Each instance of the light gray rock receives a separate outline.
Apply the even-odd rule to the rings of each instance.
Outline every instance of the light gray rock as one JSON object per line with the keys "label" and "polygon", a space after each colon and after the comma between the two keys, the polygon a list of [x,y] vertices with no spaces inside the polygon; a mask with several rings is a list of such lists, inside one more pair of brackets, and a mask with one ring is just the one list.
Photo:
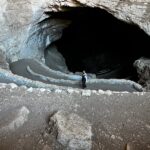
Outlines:
{"label": "light gray rock", "polygon": [[24,105],[23,107],[22,107],[18,110],[15,112],[11,112],[13,113],[9,115],[9,118],[6,118],[6,122],[4,118],[3,117],[3,122],[0,124],[5,125],[0,128],[0,131],[8,131],[6,132],[10,131],[14,131],[22,126],[23,126],[24,123],[28,121],[28,116],[30,112]]}
{"label": "light gray rock", "polygon": [[19,87],[17,85],[13,83],[9,83],[8,85],[13,89]]}
{"label": "light gray rock", "polygon": [[82,92],[82,96],[91,96],[91,90],[83,90]]}
{"label": "light gray rock", "polygon": [[91,141],[92,135],[91,126],[88,122],[77,115],[75,114],[70,114],[66,112],[62,111],[58,111],[57,113],[53,115],[50,119],[50,121],[54,122],[56,127],[58,131],[58,135],[57,138],[58,142],[59,142],[68,149],[71,150],[90,150],[92,146],[92,139]]}

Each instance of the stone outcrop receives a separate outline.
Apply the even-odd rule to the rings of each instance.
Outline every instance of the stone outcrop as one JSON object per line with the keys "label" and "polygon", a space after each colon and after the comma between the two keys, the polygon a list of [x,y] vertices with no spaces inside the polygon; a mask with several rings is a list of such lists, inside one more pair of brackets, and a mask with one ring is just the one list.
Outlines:
{"label": "stone outcrop", "polygon": [[145,58],[141,58],[139,59],[134,62],[134,66],[137,70],[138,75],[139,79],[139,82],[138,80],[139,84],[140,84],[144,87],[146,88],[144,89],[150,90],[150,59]]}
{"label": "stone outcrop", "polygon": [[92,147],[92,135],[91,126],[88,122],[77,115],[76,114],[72,114],[62,111],[58,111],[54,116],[50,118],[50,125],[53,121],[58,131],[57,140],[69,150],[90,150]]}

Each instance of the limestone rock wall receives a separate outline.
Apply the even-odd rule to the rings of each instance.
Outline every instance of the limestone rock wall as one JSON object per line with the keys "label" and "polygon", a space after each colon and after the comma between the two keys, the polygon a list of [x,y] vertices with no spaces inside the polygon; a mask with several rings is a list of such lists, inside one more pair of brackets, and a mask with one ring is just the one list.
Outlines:
{"label": "limestone rock wall", "polygon": [[49,22],[45,22],[41,24],[40,22],[47,18],[48,16],[43,13],[48,10],[46,9],[50,6],[46,0],[39,1],[39,0],[3,0],[1,1],[0,2],[0,27],[1,25],[0,34],[0,48],[4,51],[6,51],[7,59],[10,63],[11,62],[18,60],[18,58],[36,58],[40,60],[43,60],[44,52],[45,47],[49,44],[54,40],[55,40],[61,36],[61,32],[56,31],[53,27],[59,24],[59,31],[61,30],[62,26],[61,27],[62,24],[60,20],[52,20]]}
{"label": "limestone rock wall", "polygon": [[58,11],[62,10],[62,6],[66,6],[73,7],[81,6],[98,7],[106,10],[118,18],[128,22],[134,23],[140,26],[146,33],[150,35],[150,4],[149,0],[62,0],[20,0],[1,0],[0,3],[0,49],[6,53],[6,57],[8,62],[12,62],[17,60],[20,58],[35,58],[39,60],[44,62],[44,49],[52,42],[57,39],[61,37],[62,30],[68,22],[62,22],[62,20],[51,20],[44,22],[48,16],[43,12],[54,11]]}

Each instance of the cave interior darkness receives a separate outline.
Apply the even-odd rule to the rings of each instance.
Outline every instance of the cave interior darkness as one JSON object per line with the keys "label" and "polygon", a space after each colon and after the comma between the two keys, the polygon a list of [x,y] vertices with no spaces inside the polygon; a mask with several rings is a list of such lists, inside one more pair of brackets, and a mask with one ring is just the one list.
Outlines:
{"label": "cave interior darkness", "polygon": [[66,8],[66,11],[62,12],[56,12],[58,13],[51,12],[51,17],[58,19],[70,20],[71,24],[63,30],[63,34],[61,38],[53,43],[57,46],[58,51],[62,54],[66,61],[69,71],[74,72],[80,72],[84,70],[88,73],[93,73],[97,75],[97,78],[105,78],[107,79],[112,78],[116,78],[121,79],[121,78],[134,80],[135,82],[137,79],[137,74],[133,64],[135,60],[141,57],[145,57],[149,58],[150,54],[148,48],[150,41],[150,37],[142,30],[136,25],[127,23],[123,21],[119,20],[109,13],[104,10],[97,8],[91,8],[85,7],[87,8]]}

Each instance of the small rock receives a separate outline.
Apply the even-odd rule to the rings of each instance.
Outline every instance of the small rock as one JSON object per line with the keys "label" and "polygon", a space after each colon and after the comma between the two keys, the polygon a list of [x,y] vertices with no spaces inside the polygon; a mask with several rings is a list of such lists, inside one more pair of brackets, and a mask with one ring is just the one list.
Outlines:
{"label": "small rock", "polygon": [[31,87],[26,90],[29,92],[33,92],[33,88]]}
{"label": "small rock", "polygon": [[16,84],[12,83],[10,83],[9,86],[13,89],[18,87]]}
{"label": "small rock", "polygon": [[96,94],[98,92],[96,90],[92,90],[92,93]]}
{"label": "small rock", "polygon": [[73,89],[67,89],[67,91],[70,95],[71,94],[73,93]]}
{"label": "small rock", "polygon": [[47,89],[41,88],[40,87],[40,91],[43,92]]}
{"label": "small rock", "polygon": [[23,137],[28,138],[30,136],[27,134]]}
{"label": "small rock", "polygon": [[58,134],[57,139],[62,145],[67,147],[67,149],[74,150],[90,150],[92,146],[92,139],[91,141],[92,135],[91,126],[88,122],[77,115],[75,114],[71,114],[63,111],[59,111],[51,117],[50,121],[54,122],[57,130],[58,130]]}
{"label": "small rock", "polygon": [[44,142],[42,138],[41,141],[40,139],[38,143],[40,144],[44,144],[42,143]]}
{"label": "small rock", "polygon": [[28,88],[24,85],[23,85],[21,86],[19,86],[21,87],[19,88],[26,89]]}
{"label": "small rock", "polygon": [[82,92],[82,96],[91,96],[91,91],[89,90],[83,90]]}
{"label": "small rock", "polygon": [[111,135],[111,137],[114,141],[115,138],[115,135]]}
{"label": "small rock", "polygon": [[112,91],[108,90],[104,93],[110,96],[111,94],[112,96]]}
{"label": "small rock", "polygon": [[53,92],[58,93],[62,93],[62,90],[61,89],[57,89]]}
{"label": "small rock", "polygon": [[99,95],[100,94],[104,94],[105,92],[102,90],[98,90]]}

